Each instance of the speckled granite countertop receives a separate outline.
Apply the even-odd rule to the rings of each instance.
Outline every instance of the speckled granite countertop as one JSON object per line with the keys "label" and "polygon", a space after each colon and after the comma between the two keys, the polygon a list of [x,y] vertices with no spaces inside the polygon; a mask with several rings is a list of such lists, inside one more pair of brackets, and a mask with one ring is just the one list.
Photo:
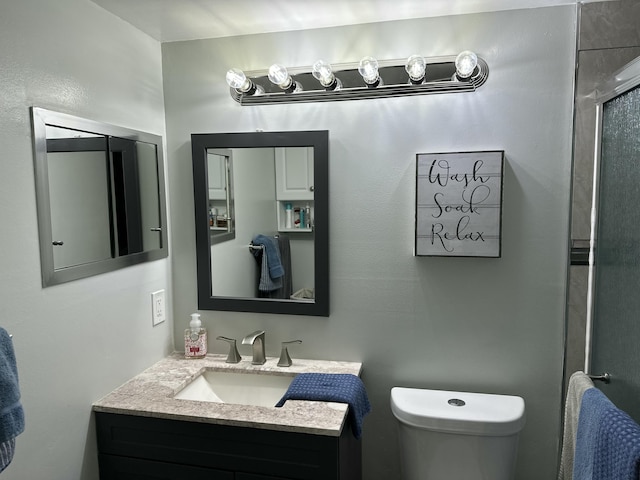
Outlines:
{"label": "speckled granite countertop", "polygon": [[239,364],[225,364],[226,355],[213,354],[201,359],[186,359],[178,352],[160,361],[93,404],[93,411],[227,425],[335,436],[339,436],[346,417],[347,404],[289,400],[280,408],[173,399],[174,395],[205,370],[230,371],[241,371],[274,375],[294,376],[299,373],[313,372],[322,373],[344,373],[360,375],[362,364],[358,362],[349,362],[294,359],[290,368],[277,367],[277,358],[268,357],[265,365],[252,365],[250,359],[243,358]]}

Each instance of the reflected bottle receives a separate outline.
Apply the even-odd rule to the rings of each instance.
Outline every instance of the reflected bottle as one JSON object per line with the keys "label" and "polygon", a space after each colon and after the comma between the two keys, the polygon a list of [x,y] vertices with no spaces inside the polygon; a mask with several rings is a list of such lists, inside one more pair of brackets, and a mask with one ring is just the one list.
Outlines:
{"label": "reflected bottle", "polygon": [[206,356],[207,352],[207,332],[205,328],[203,328],[200,318],[200,314],[194,313],[191,316],[191,320],[189,326],[185,331],[184,335],[185,347],[185,358],[202,358]]}
{"label": "reflected bottle", "polygon": [[290,230],[293,226],[293,213],[292,204],[290,203],[286,203],[285,206],[285,228]]}
{"label": "reflected bottle", "polygon": [[209,221],[210,227],[217,227],[217,209],[215,208],[211,208],[209,212]]}

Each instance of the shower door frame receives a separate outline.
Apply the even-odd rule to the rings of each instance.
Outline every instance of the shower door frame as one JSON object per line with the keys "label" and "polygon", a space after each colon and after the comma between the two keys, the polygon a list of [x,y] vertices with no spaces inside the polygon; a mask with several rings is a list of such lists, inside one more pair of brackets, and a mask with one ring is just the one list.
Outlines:
{"label": "shower door frame", "polygon": [[[640,85],[640,57],[638,57],[613,74],[609,81],[605,83],[594,91],[596,114],[596,120],[593,177],[593,187],[591,217],[591,229],[589,251],[589,268],[587,294],[587,307],[584,372],[590,373],[592,348],[595,302],[595,250],[597,246],[598,215],[600,180],[600,171],[602,151],[602,140],[604,107],[606,103],[626,93]],[[598,375],[605,372],[592,372]]]}

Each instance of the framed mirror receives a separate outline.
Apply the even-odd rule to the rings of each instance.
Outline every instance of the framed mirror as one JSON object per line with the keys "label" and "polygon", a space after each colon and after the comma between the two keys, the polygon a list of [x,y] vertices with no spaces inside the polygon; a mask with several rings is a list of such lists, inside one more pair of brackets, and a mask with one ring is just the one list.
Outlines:
{"label": "framed mirror", "polygon": [[[197,266],[198,309],[321,316],[329,316],[328,173],[328,131],[296,131],[290,132],[264,132],[191,134],[193,169]],[[224,232],[221,240],[219,231],[212,228],[222,220],[223,225],[233,224],[233,232]],[[213,191],[225,185],[225,181],[230,182],[226,187],[231,196],[218,193],[215,201]],[[232,174],[225,173],[227,158],[232,166]],[[228,202],[234,207],[224,210],[221,202]]]}
{"label": "framed mirror", "polygon": [[162,144],[162,138],[155,135],[105,124],[69,115],[33,107],[32,116],[35,174],[41,261],[42,281],[44,287],[71,281],[168,256]]}

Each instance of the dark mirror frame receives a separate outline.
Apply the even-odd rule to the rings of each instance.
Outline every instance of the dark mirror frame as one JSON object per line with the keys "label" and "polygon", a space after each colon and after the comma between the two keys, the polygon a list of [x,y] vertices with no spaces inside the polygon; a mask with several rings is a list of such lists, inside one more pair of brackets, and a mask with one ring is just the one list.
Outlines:
{"label": "dark mirror frame", "polygon": [[[55,285],[116,270],[137,264],[168,257],[168,230],[167,223],[163,149],[161,136],[86,119],[37,107],[31,107],[33,138],[35,178],[42,281],[44,287]],[[54,267],[52,227],[47,152],[46,126],[57,127],[91,133],[107,137],[113,137],[155,145],[157,158],[157,179],[158,183],[160,248],[119,256],[107,259],[56,269]]]}
{"label": "dark mirror frame", "polygon": [[[194,187],[198,306],[202,310],[215,310],[317,316],[329,317],[329,160],[328,156],[329,142],[328,131],[292,131],[288,132],[267,132],[191,134]],[[288,300],[257,298],[218,297],[212,295],[211,254],[211,246],[208,221],[207,149],[273,148],[278,147],[303,147],[310,146],[314,148],[314,203],[315,207],[314,228],[315,301],[313,303]]]}

